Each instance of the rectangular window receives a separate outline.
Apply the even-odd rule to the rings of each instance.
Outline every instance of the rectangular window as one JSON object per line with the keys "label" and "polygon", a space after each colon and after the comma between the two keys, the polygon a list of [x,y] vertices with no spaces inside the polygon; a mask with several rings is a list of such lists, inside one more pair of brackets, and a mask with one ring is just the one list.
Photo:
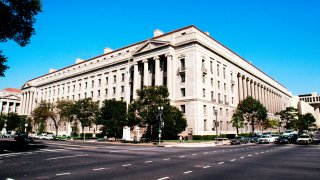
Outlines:
{"label": "rectangular window", "polygon": [[214,84],[213,82],[214,82],[212,77],[211,79],[211,86],[215,85]]}
{"label": "rectangular window", "polygon": [[212,75],[213,73],[213,63],[214,62],[210,61],[210,69]]}
{"label": "rectangular window", "polygon": [[88,83],[86,81],[85,84],[85,89],[87,89],[88,85],[87,87]]}
{"label": "rectangular window", "polygon": [[203,107],[204,114],[207,114],[207,106],[205,104]]}
{"label": "rectangular window", "polygon": [[113,87],[113,96],[116,92],[116,87]]}
{"label": "rectangular window", "polygon": [[226,109],[226,117],[230,116],[229,115],[229,111],[230,110]]}
{"label": "rectangular window", "polygon": [[185,113],[185,105],[181,105],[180,108],[181,106],[181,112],[184,113]]}
{"label": "rectangular window", "polygon": [[98,79],[98,85],[100,88],[101,84],[101,79]]}
{"label": "rectangular window", "polygon": [[75,90],[75,85],[73,85],[73,93]]}
{"label": "rectangular window", "polygon": [[214,101],[214,91],[211,91],[211,101]]}
{"label": "rectangular window", "polygon": [[185,68],[185,59],[183,58],[184,59],[180,59],[180,66],[181,68]]}
{"label": "rectangular window", "polygon": [[228,96],[224,95],[224,102],[227,103],[227,97]]}
{"label": "rectangular window", "polygon": [[221,75],[220,74],[219,71],[220,67],[219,69],[219,64],[217,64],[217,76]]}
{"label": "rectangular window", "polygon": [[79,90],[81,90],[81,83],[79,83]]}
{"label": "rectangular window", "polygon": [[86,99],[87,97],[87,93],[84,93],[85,97]]}
{"label": "rectangular window", "polygon": [[100,90],[98,90],[98,97],[100,97]]}
{"label": "rectangular window", "polygon": [[92,80],[92,89],[94,86],[94,80]]}
{"label": "rectangular window", "polygon": [[106,85],[108,85],[108,77],[106,77]]}
{"label": "rectangular window", "polygon": [[113,83],[116,83],[116,75],[114,75],[113,78]]}
{"label": "rectangular window", "polygon": [[232,97],[232,98],[231,101],[232,99],[232,104],[234,104],[234,97]]}
{"label": "rectangular window", "polygon": [[220,108],[220,116],[223,116],[223,110],[224,109]]}
{"label": "rectangular window", "polygon": [[181,83],[184,83],[185,81],[185,74],[183,73],[181,74],[180,75],[181,79]]}
{"label": "rectangular window", "polygon": [[82,98],[81,97],[80,93],[79,95],[78,93],[78,99]]}
{"label": "rectangular window", "polygon": [[221,97],[219,92],[218,95],[218,102],[221,103],[223,103],[221,101]]}
{"label": "rectangular window", "polygon": [[204,131],[207,131],[207,121],[208,120],[204,119]]}
{"label": "rectangular window", "polygon": [[218,81],[218,89],[220,89],[220,81]]}
{"label": "rectangular window", "polygon": [[91,96],[93,99],[93,91],[91,91]]}
{"label": "rectangular window", "polygon": [[202,76],[202,82],[205,83],[205,78],[206,80],[204,73]]}
{"label": "rectangular window", "polygon": [[123,72],[121,76],[121,81],[123,82],[125,78],[125,74]]}
{"label": "rectangular window", "polygon": [[226,91],[226,83],[224,83],[224,91]]}
{"label": "rectangular window", "polygon": [[205,97],[206,92],[204,88],[203,91],[203,97]]}
{"label": "rectangular window", "polygon": [[186,93],[185,95],[185,88],[181,88],[181,96],[184,97],[185,97]]}
{"label": "rectangular window", "polygon": [[70,86],[67,87],[67,91],[69,94],[70,88]]}
{"label": "rectangular window", "polygon": [[224,80],[226,77],[226,70],[224,66],[223,68],[223,74]]}
{"label": "rectangular window", "polygon": [[205,68],[205,61],[206,60],[202,59],[202,68]]}
{"label": "rectangular window", "polygon": [[121,86],[121,92],[124,93],[124,86]]}
{"label": "rectangular window", "polygon": [[105,89],[105,96],[109,95],[108,94],[108,89]]}

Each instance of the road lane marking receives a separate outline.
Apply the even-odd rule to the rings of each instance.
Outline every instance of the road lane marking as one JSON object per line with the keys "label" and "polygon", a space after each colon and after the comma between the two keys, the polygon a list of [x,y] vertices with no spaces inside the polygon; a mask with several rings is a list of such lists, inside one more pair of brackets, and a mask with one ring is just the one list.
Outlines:
{"label": "road lane marking", "polygon": [[265,152],[260,152],[262,154]]}
{"label": "road lane marking", "polygon": [[204,152],[203,154],[208,154],[208,152]]}
{"label": "road lane marking", "polygon": [[228,150],[231,151],[233,150]]}
{"label": "road lane marking", "polygon": [[256,153],[254,154],[258,154],[260,153]]}
{"label": "road lane marking", "polygon": [[97,168],[95,169],[91,169],[94,171],[104,170],[106,168]]}
{"label": "road lane marking", "polygon": [[184,172],[184,174],[188,174],[193,172],[191,171],[188,171]]}
{"label": "road lane marking", "polygon": [[224,163],[225,162],[219,162],[218,164],[220,165]]}
{"label": "road lane marking", "polygon": [[193,154],[191,155],[196,156],[198,154]]}
{"label": "road lane marking", "polygon": [[67,172],[69,173],[64,173],[56,174],[56,176],[71,175],[70,174],[72,173]]}
{"label": "road lane marking", "polygon": [[226,150],[221,150],[224,151]]}
{"label": "road lane marking", "polygon": [[144,163],[152,163],[152,161],[147,161]]}
{"label": "road lane marking", "polygon": [[123,166],[124,167],[133,165],[131,164],[125,164],[121,166]]}
{"label": "road lane marking", "polygon": [[236,160],[237,159],[231,159],[233,160],[229,160],[232,162]]}
{"label": "road lane marking", "polygon": [[81,155],[68,156],[64,156],[53,158],[49,158],[44,160],[55,160],[60,159],[71,158],[84,156],[88,156],[88,154],[79,154]]}
{"label": "road lane marking", "polygon": [[167,159],[162,159],[164,160],[167,161],[165,160],[170,160],[170,158],[165,158]]}
{"label": "road lane marking", "polygon": [[164,177],[157,180],[162,180],[169,179],[169,177]]}
{"label": "road lane marking", "polygon": [[245,157],[242,157],[244,156],[240,157],[242,159]]}
{"label": "road lane marking", "polygon": [[214,151],[212,152],[216,152],[218,151]]}
{"label": "road lane marking", "polygon": [[247,155],[250,157],[253,155],[251,154]]}
{"label": "road lane marking", "polygon": [[179,158],[184,158],[186,156],[179,156]]}
{"label": "road lane marking", "polygon": [[205,169],[211,167],[209,166],[204,166],[203,168]]}

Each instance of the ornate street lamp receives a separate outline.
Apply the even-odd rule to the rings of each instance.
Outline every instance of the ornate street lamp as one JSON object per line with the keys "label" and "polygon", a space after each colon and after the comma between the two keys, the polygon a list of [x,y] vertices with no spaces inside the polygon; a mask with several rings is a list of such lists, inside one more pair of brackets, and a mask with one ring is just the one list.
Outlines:
{"label": "ornate street lamp", "polygon": [[163,107],[164,106],[159,106],[158,109],[159,124],[159,130],[158,139],[159,143],[158,141],[158,146],[160,146],[161,136],[162,131],[161,130],[161,126],[163,126],[164,125],[162,121]]}
{"label": "ornate street lamp", "polygon": [[28,123],[25,123],[25,135],[27,132]]}

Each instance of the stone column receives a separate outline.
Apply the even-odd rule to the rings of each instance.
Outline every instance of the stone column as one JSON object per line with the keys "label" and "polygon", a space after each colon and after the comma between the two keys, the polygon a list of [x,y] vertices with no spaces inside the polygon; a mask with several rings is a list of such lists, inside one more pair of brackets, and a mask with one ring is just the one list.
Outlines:
{"label": "stone column", "polygon": [[9,112],[10,101],[7,101],[7,104],[5,112],[7,115]]}
{"label": "stone column", "polygon": [[25,94],[23,91],[22,96],[22,98],[20,106],[20,114],[23,115],[24,115],[24,111],[25,105],[24,106],[25,102]]}
{"label": "stone column", "polygon": [[167,86],[169,94],[169,97],[171,100],[173,92],[172,89],[172,77],[173,79],[172,74],[172,55],[170,54],[166,54],[167,60]]}
{"label": "stone column", "polygon": [[243,80],[243,98],[244,100],[247,96],[247,91],[246,78],[243,77],[242,82]]}
{"label": "stone column", "polygon": [[239,73],[237,77],[238,79],[238,90],[239,98],[239,102],[243,100],[243,92],[242,81],[242,77]]}
{"label": "stone column", "polygon": [[251,96],[255,99],[256,99],[255,96],[254,87],[254,83],[252,79],[251,81]]}
{"label": "stone column", "polygon": [[28,91],[27,91],[26,96],[26,109],[25,107],[24,115],[28,115],[29,105],[30,96],[30,92]]}
{"label": "stone column", "polygon": [[159,56],[155,56],[153,59],[155,60],[155,86],[157,86],[161,85],[160,82],[161,84],[160,73],[160,60]]}
{"label": "stone column", "polygon": [[146,59],[142,61],[144,66],[144,78],[143,76],[144,80],[143,78],[144,85],[143,83],[144,86],[149,86],[150,85],[149,82],[149,75],[148,71],[149,73],[148,68],[148,59]]}
{"label": "stone column", "polygon": [[30,106],[29,110],[28,115],[30,115],[33,109],[34,101],[35,97],[34,99],[34,92],[31,92]]}
{"label": "stone column", "polygon": [[261,102],[266,108],[265,97],[265,91],[263,86],[261,84]]}
{"label": "stone column", "polygon": [[15,114],[16,110],[16,102],[14,102],[13,107],[13,111]]}
{"label": "stone column", "polygon": [[137,98],[136,91],[138,88],[139,83],[138,82],[138,72],[139,74],[138,69],[138,63],[136,62],[134,62],[134,73],[133,73],[134,75],[132,85],[133,83],[133,99],[136,99]]}

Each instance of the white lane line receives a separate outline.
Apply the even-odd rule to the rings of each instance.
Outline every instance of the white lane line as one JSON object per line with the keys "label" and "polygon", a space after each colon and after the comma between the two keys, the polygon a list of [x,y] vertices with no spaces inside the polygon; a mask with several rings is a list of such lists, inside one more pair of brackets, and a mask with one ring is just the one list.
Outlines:
{"label": "white lane line", "polygon": [[231,149],[228,151],[233,151]]}
{"label": "white lane line", "polygon": [[220,165],[224,163],[225,162],[219,162],[218,164]]}
{"label": "white lane line", "polygon": [[198,154],[193,154],[191,155],[196,156]]}
{"label": "white lane line", "polygon": [[188,174],[193,172],[191,171],[188,171],[184,172],[184,174]]}
{"label": "white lane line", "polygon": [[106,168],[97,168],[95,169],[91,169],[94,171],[104,170]]}
{"label": "white lane line", "polygon": [[254,154],[258,154],[260,153],[256,153]]}
{"label": "white lane line", "polygon": [[208,154],[208,152],[204,152],[203,154]]}
{"label": "white lane line", "polygon": [[15,180],[11,178],[10,178],[6,178],[6,180]]}
{"label": "white lane line", "polygon": [[250,157],[253,155],[251,154],[247,155]]}
{"label": "white lane line", "polygon": [[133,165],[131,164],[125,164],[121,166],[123,166],[124,167]]}
{"label": "white lane line", "polygon": [[211,167],[209,166],[204,166],[203,168],[205,169]]}
{"label": "white lane line", "polygon": [[226,150],[221,150],[224,151]]}
{"label": "white lane line", "polygon": [[138,148],[134,149],[128,149],[134,151],[144,150],[147,150],[156,149],[154,148]]}
{"label": "white lane line", "polygon": [[165,158],[167,159],[162,159],[164,160],[167,161],[165,160],[170,160],[170,158]]}
{"label": "white lane line", "polygon": [[243,156],[239,158],[243,159],[245,157]]}
{"label": "white lane line", "polygon": [[64,173],[56,174],[56,176],[71,175],[70,174],[72,173],[67,172],[69,173]]}
{"label": "white lane line", "polygon": [[231,159],[233,160],[229,160],[232,162],[236,160],[237,159]]}
{"label": "white lane line", "polygon": [[218,151],[214,151],[212,152],[216,152]]}
{"label": "white lane line", "polygon": [[262,154],[265,152],[260,152]]}
{"label": "white lane line", "polygon": [[186,156],[179,156],[179,158],[184,158]]}
{"label": "white lane line", "polygon": [[65,156],[53,158],[45,159],[46,160],[55,160],[60,159],[71,158],[84,156],[88,156],[88,154],[82,154],[78,155],[70,156]]}
{"label": "white lane line", "polygon": [[169,179],[169,177],[164,177],[157,180],[162,180]]}
{"label": "white lane line", "polygon": [[147,164],[148,163],[152,163],[152,161],[146,161],[145,163]]}
{"label": "white lane line", "polygon": [[108,151],[112,153],[117,152],[128,152],[130,150],[114,150],[112,151]]}

